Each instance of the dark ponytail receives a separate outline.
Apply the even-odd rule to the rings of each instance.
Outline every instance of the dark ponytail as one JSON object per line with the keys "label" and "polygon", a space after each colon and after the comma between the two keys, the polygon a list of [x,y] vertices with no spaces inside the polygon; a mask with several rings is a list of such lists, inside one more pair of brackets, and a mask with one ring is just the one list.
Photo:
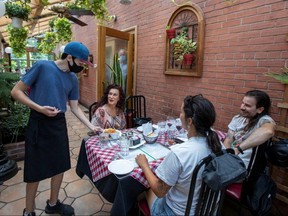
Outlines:
{"label": "dark ponytail", "polygon": [[189,96],[185,97],[184,102],[184,110],[186,118],[186,119],[191,118],[194,126],[199,136],[207,137],[208,143],[208,145],[212,151],[216,153],[217,152],[221,150],[221,144],[218,136],[216,132],[212,130],[211,129],[216,119],[216,114],[215,109],[212,103],[201,95],[197,95],[195,96]]}

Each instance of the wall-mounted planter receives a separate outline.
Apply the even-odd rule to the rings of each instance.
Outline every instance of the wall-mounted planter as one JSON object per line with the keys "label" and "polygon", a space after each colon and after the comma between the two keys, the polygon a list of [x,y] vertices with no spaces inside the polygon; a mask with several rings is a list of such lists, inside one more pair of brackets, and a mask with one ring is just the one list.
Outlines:
{"label": "wall-mounted planter", "polygon": [[168,40],[169,39],[175,38],[176,33],[176,29],[167,29],[166,32]]}
{"label": "wall-mounted planter", "polygon": [[194,60],[194,55],[192,54],[184,54],[183,59],[183,63],[186,65],[192,65],[192,64]]}

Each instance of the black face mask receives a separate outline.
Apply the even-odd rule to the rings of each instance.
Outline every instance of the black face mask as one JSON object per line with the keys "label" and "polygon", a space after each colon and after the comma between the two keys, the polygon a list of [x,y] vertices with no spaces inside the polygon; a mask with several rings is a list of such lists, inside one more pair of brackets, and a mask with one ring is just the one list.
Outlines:
{"label": "black face mask", "polygon": [[72,57],[73,63],[72,67],[69,62],[68,60],[68,64],[70,72],[78,73],[82,71],[84,68],[85,67],[79,66],[75,63],[75,59],[76,58]]}

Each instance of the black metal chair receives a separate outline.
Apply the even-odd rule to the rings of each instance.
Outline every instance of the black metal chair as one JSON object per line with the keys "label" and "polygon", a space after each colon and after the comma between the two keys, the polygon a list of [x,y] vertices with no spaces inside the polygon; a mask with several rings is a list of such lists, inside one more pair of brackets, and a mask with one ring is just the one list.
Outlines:
{"label": "black metal chair", "polygon": [[137,127],[145,123],[152,121],[152,119],[146,116],[146,100],[144,96],[142,95],[133,95],[135,96],[130,96],[126,99],[125,112],[126,114],[127,128],[132,127]]}
{"label": "black metal chair", "polygon": [[88,111],[89,109],[89,120],[91,123],[92,117],[97,108],[97,106],[98,102],[95,102],[90,105]]}
{"label": "black metal chair", "polygon": [[232,200],[237,203],[238,207],[238,215],[242,215],[242,213],[243,207],[249,210],[249,209],[246,203],[247,195],[251,192],[253,191],[253,186],[257,179],[260,174],[265,172],[265,168],[267,168],[267,160],[265,154],[265,150],[267,149],[267,145],[272,141],[269,138],[269,140],[262,144],[253,148],[251,158],[248,165],[247,172],[248,173],[246,179],[242,182],[229,185],[226,190],[226,196],[230,201],[232,197]]}
{"label": "black metal chair", "polygon": [[[221,211],[223,201],[225,192],[225,189],[217,191],[213,191],[204,181],[202,181],[201,186],[199,193],[198,201],[196,207],[194,215],[200,215],[198,216],[207,215],[219,215]],[[198,162],[192,173],[191,183],[190,185],[186,208],[185,212],[185,216],[190,215],[190,212],[192,204],[194,198],[194,193],[196,181],[200,169],[208,164],[213,158],[209,155]],[[139,210],[143,215],[148,216],[150,215],[150,211],[147,203],[145,199],[141,199],[138,203]],[[221,154],[216,154],[217,157]],[[199,174],[202,175],[202,172]]]}

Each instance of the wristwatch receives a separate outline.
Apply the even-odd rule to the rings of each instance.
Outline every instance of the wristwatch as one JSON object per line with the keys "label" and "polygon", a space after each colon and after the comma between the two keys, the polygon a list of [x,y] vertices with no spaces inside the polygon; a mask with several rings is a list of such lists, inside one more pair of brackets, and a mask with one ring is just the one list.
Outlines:
{"label": "wristwatch", "polygon": [[240,144],[239,143],[236,147],[238,151],[242,154],[244,154],[244,153],[241,147],[240,148]]}

